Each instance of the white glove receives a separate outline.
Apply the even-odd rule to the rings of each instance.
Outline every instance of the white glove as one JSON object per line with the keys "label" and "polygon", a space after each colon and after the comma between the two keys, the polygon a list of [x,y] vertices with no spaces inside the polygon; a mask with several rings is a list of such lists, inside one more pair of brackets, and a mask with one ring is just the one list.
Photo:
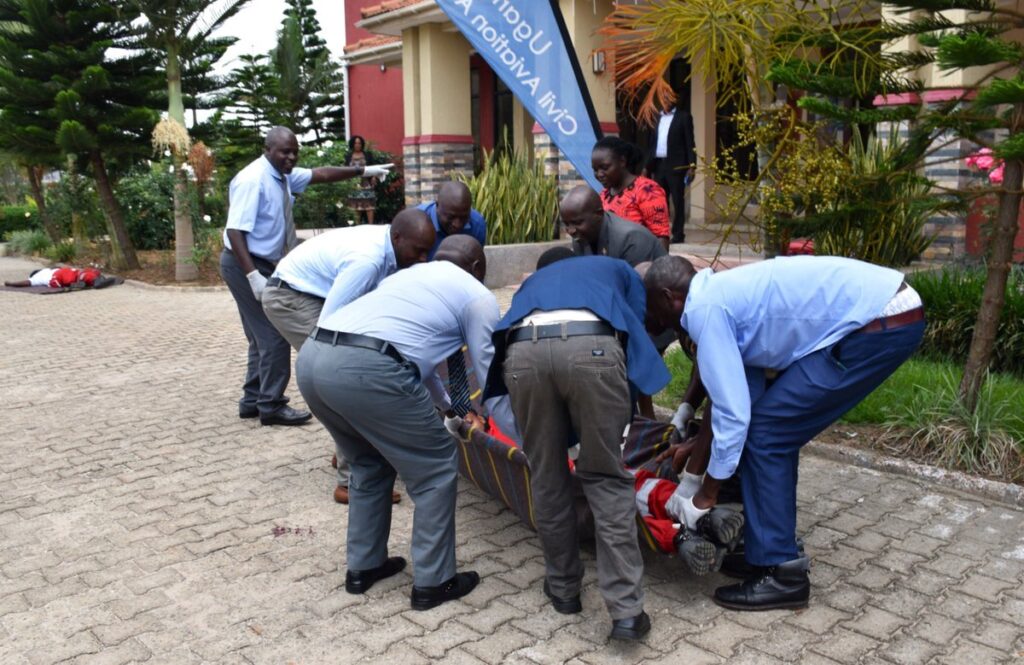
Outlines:
{"label": "white glove", "polygon": [[394,165],[392,162],[387,164],[366,166],[363,171],[362,176],[366,178],[375,177],[383,179],[389,175],[390,170]]}
{"label": "white glove", "polygon": [[457,439],[461,439],[460,429],[463,423],[463,419],[458,416],[446,416],[444,418],[444,425],[451,435]]}
{"label": "white glove", "polygon": [[692,499],[701,488],[703,480],[703,475],[693,474],[684,471],[682,478],[674,493],[679,495],[684,498],[688,499]]}
{"label": "white glove", "polygon": [[694,504],[692,498],[684,498],[677,494],[673,494],[666,503],[666,511],[672,516],[674,520],[684,525],[691,530],[695,530],[698,520],[710,511],[710,509],[698,509]]}
{"label": "white glove", "polygon": [[685,425],[695,417],[695,408],[688,403],[683,402],[678,408],[671,420],[671,424],[682,434],[685,434]]}
{"label": "white glove", "polygon": [[258,270],[254,270],[246,275],[254,295],[257,301],[261,301],[262,296],[267,283],[267,278],[262,275]]}

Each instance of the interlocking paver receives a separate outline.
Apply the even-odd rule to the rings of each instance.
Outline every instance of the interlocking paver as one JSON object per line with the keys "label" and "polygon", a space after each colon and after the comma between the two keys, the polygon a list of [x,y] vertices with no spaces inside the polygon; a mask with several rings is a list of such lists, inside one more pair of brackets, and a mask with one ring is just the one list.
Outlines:
{"label": "interlocking paver", "polygon": [[[708,598],[723,577],[694,578],[676,558],[645,553],[647,606],[655,627],[645,641],[633,646],[608,642],[609,620],[596,586],[593,544],[584,544],[583,613],[570,616],[555,613],[542,594],[543,558],[536,536],[498,503],[463,482],[458,493],[457,533],[459,568],[480,570],[482,585],[467,598],[424,613],[409,609],[410,569],[357,597],[344,592],[346,508],[331,501],[330,440],[321,427],[267,428],[236,418],[245,348],[234,304],[226,291],[151,290],[128,286],[49,297],[0,292],[5,346],[0,371],[0,400],[5,405],[0,451],[0,663],[170,663],[497,663],[601,665],[605,663],[861,663],[976,662],[1009,657],[1024,648],[1024,512],[945,491],[936,485],[807,456],[803,459],[798,497],[801,530],[813,562],[811,607],[804,611],[741,615],[721,609]],[[394,508],[391,551],[408,557],[413,508],[408,498]],[[23,277],[33,265],[19,259],[0,258],[0,279]],[[88,340],[38,333],[54,329],[92,332]],[[293,383],[289,393],[300,408],[303,402]],[[507,306],[510,289],[497,294]]]}

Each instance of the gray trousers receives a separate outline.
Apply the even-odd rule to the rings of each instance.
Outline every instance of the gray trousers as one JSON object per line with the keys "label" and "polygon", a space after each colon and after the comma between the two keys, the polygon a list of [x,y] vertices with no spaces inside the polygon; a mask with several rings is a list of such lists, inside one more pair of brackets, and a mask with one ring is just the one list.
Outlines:
{"label": "gray trousers", "polygon": [[383,564],[387,557],[392,510],[392,492],[396,474],[401,477],[414,504],[411,550],[415,586],[438,586],[455,575],[455,509],[457,485],[457,445],[445,428],[412,363],[401,363],[374,350],[328,344],[311,339],[304,344],[297,358],[296,371],[299,389],[314,414],[329,431],[351,466],[347,544],[348,570],[366,570]]}
{"label": "gray trousers", "polygon": [[534,513],[545,557],[547,579],[553,595],[565,598],[579,594],[584,570],[579,557],[577,526],[570,473],[567,462],[567,443],[574,430],[582,442],[575,472],[594,516],[597,547],[597,581],[612,620],[636,616],[643,610],[642,561],[637,534],[634,480],[621,463],[622,432],[630,420],[630,397],[625,368],[625,355],[620,343],[610,336],[580,336],[514,343],[509,346],[503,374],[530,464]]}
{"label": "gray trousers", "polygon": [[[298,353],[310,333],[316,326],[324,303],[324,299],[287,288],[276,286],[266,286],[262,299],[262,305],[264,312],[273,325]],[[350,474],[349,465],[340,449],[336,445],[337,469],[337,486],[348,487]]]}
{"label": "gray trousers", "polygon": [[[248,341],[248,358],[242,398],[239,403],[241,409],[257,408],[262,415],[269,415],[287,404],[288,400],[284,395],[291,373],[291,347],[266,316],[260,303],[255,297],[244,271],[233,254],[225,248],[220,257],[220,272],[237,305],[245,335]],[[269,277],[275,268],[274,264],[264,259],[253,256],[253,262],[262,275]]]}

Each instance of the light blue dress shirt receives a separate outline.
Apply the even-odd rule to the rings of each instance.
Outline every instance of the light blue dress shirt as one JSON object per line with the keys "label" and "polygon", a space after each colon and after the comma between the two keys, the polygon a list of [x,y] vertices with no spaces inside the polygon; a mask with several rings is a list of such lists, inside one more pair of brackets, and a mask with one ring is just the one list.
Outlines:
{"label": "light blue dress shirt", "polygon": [[[469,219],[461,231],[461,235],[469,235],[475,238],[482,246],[486,246],[486,222],[482,214],[475,209],[471,209]],[[442,241],[448,236],[441,227],[438,219],[436,201],[418,204],[417,209],[424,211],[430,218],[436,232],[436,241],[429,254],[429,258],[432,259]]]}
{"label": "light blue dress shirt", "polygon": [[[247,233],[246,240],[250,254],[275,262],[282,258],[285,235],[285,205],[282,188],[282,176],[263,155],[248,165],[233,178],[229,186],[229,204],[228,217],[223,237],[224,246],[230,250],[231,246],[227,233],[227,229],[235,229]],[[293,197],[306,189],[312,178],[312,170],[296,167],[287,177],[289,191]]]}
{"label": "light blue dress shirt", "polygon": [[805,256],[772,259],[716,273],[703,269],[692,279],[680,323],[696,344],[700,375],[714,408],[712,414],[713,445],[708,473],[716,479],[726,479],[735,472],[745,442],[751,416],[751,400],[746,374],[748,368],[783,370],[802,358],[832,344],[878,317],[904,280],[898,271],[846,258]]}
{"label": "light blue dress shirt", "polygon": [[[437,366],[466,344],[479,385],[484,387],[494,355],[492,335],[500,316],[498,304],[493,294],[470,274],[449,261],[432,261],[399,271],[383,280],[376,289],[339,309],[323,309],[318,326],[328,330],[362,334],[390,342],[409,361],[415,364],[435,403],[444,410],[451,406],[436,370]],[[518,442],[520,438],[507,394],[484,401],[485,405],[503,433]]]}
{"label": "light blue dress shirt", "polygon": [[291,288],[325,299],[324,309],[333,311],[374,289],[383,279],[398,269],[388,225],[366,225],[349,228],[336,229],[314,237],[300,244],[279,262],[273,275],[286,282]]}

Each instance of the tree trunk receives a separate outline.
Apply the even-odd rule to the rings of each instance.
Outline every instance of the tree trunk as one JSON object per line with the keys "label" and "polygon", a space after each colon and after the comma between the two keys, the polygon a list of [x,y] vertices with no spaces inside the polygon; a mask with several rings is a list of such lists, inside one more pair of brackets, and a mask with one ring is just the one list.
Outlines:
{"label": "tree trunk", "polygon": [[60,230],[49,214],[46,205],[44,193],[42,185],[42,166],[31,165],[26,167],[28,178],[30,182],[33,198],[36,204],[40,219],[48,236],[54,244],[60,243],[62,239]]}
{"label": "tree trunk", "polygon": [[132,243],[126,229],[121,209],[114,195],[102,155],[99,150],[92,150],[90,154],[90,162],[93,168],[97,191],[103,208],[111,243],[112,255],[112,267],[117,270],[132,269],[139,269],[140,265]]}
{"label": "tree trunk", "polygon": [[1005,300],[1006,287],[1013,257],[1014,240],[1018,230],[1022,180],[1024,175],[1024,162],[1008,160],[1005,164],[1003,190],[1000,194],[995,227],[989,242],[987,265],[987,277],[958,396],[966,408],[973,413],[977,406],[980,394],[993,353],[1000,319]]}
{"label": "tree trunk", "polygon": [[[175,151],[174,159],[175,171],[174,207],[175,249],[175,281],[191,281],[198,278],[198,268],[191,262],[194,246],[194,238],[189,207],[187,175],[183,168],[186,155],[180,155]],[[185,127],[185,114],[181,84],[181,64],[177,45],[169,44],[167,50],[167,59],[166,72],[169,104],[168,113],[170,119],[176,121]]]}
{"label": "tree trunk", "polygon": [[194,239],[191,216],[189,209],[187,173],[183,167],[184,161],[177,154],[174,160],[176,165],[175,174],[174,199],[175,253],[175,281],[192,281],[198,279],[198,267],[192,262]]}

